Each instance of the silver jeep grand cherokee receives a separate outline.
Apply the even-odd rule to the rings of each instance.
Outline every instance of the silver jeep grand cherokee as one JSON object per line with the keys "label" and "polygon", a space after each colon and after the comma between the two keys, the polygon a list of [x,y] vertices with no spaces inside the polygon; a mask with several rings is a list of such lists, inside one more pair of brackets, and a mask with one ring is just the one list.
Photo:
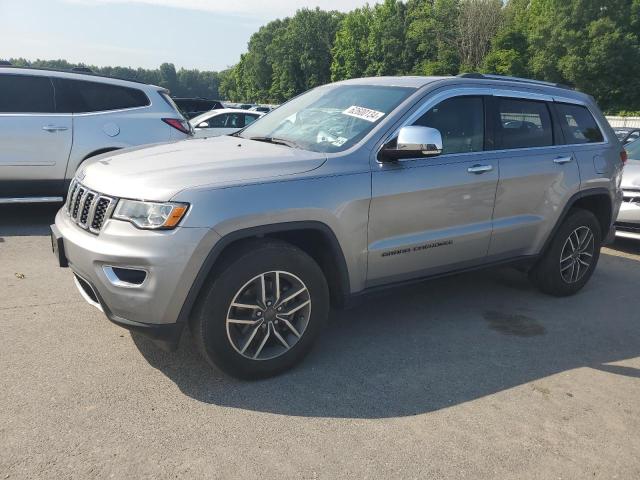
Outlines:
{"label": "silver jeep grand cherokee", "polygon": [[86,165],[72,182],[66,203],[52,225],[52,240],[60,265],[70,267],[81,294],[116,324],[149,336],[166,349],[175,348],[186,324],[204,358],[226,372],[239,377],[263,377],[279,373],[300,361],[317,338],[331,306],[343,306],[350,300],[380,287],[497,264],[515,263],[528,269],[531,280],[546,294],[569,295],[581,290],[595,269],[602,243],[611,237],[621,200],[622,147],[591,97],[559,85],[514,78],[469,74],[458,77],[401,77],[356,79],[319,87],[297,97],[233,136],[191,140],[101,156]]}

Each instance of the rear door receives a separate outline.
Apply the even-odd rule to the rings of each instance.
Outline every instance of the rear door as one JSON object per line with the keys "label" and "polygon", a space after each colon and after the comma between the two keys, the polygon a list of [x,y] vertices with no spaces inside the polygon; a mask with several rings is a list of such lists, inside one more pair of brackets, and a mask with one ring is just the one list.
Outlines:
{"label": "rear door", "polygon": [[492,216],[498,176],[498,165],[491,152],[485,151],[485,97],[481,95],[458,95],[433,104],[426,103],[427,112],[409,124],[438,128],[443,138],[443,153],[435,157],[410,159],[375,165],[372,176],[372,196],[369,221],[368,282],[371,287],[378,284],[424,276],[481,264],[485,261],[492,231]]}
{"label": "rear door", "polygon": [[0,81],[0,197],[60,195],[63,189],[63,180],[68,159],[72,144],[72,118],[70,114],[56,113],[52,80],[44,76],[1,73]]}
{"label": "rear door", "polygon": [[495,260],[537,254],[550,234],[567,202],[580,189],[580,172],[572,147],[565,144],[562,132],[554,119],[552,99],[540,97],[523,98],[514,91],[512,97],[498,95],[493,98],[491,114],[494,125],[496,148],[495,157],[499,164],[500,176],[496,197],[491,245],[489,251],[489,258]]}

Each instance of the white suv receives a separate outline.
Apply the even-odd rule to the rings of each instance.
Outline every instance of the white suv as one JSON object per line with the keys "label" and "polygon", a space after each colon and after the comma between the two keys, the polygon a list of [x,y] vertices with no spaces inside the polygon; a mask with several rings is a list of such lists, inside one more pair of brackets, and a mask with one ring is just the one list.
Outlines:
{"label": "white suv", "polygon": [[93,74],[1,66],[0,71],[0,203],[52,202],[61,201],[71,179],[82,162],[99,154],[127,147],[184,139],[192,134],[190,127],[178,110],[165,89],[147,84],[99,76]]}

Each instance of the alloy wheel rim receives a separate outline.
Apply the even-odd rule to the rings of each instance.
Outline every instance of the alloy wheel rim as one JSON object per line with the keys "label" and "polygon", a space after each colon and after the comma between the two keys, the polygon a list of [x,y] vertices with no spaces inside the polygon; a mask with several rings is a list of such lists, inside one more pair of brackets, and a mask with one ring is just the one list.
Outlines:
{"label": "alloy wheel rim", "polygon": [[257,275],[247,282],[237,291],[228,309],[226,320],[226,327],[228,339],[235,351],[244,357],[253,360],[269,360],[285,354],[300,341],[308,325],[311,312],[311,300],[308,288],[300,278],[290,272],[282,271],[269,271]]}
{"label": "alloy wheel rim", "polygon": [[580,226],[571,232],[564,244],[560,257],[560,271],[562,278],[566,283],[571,284],[575,283],[582,279],[589,269],[593,261],[594,247],[594,235],[590,228],[586,226]]}

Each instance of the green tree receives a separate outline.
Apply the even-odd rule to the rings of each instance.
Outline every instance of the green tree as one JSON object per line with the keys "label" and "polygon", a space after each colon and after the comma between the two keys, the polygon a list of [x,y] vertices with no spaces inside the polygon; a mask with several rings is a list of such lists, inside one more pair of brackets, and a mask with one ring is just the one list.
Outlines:
{"label": "green tree", "polygon": [[410,64],[412,73],[424,75],[436,75],[457,74],[459,70],[460,60],[457,47],[458,43],[457,30],[451,27],[456,24],[459,13],[459,0],[410,0],[407,4],[407,12],[406,55]]}
{"label": "green tree", "polygon": [[354,10],[345,15],[336,34],[335,43],[332,52],[333,57],[331,67],[331,79],[335,81],[363,76],[367,69],[368,55],[368,46],[370,30],[373,14],[372,10],[368,5]]}
{"label": "green tree", "polygon": [[405,21],[406,6],[403,2],[396,0],[385,0],[384,2],[375,5],[371,19],[368,45],[367,66],[365,70],[365,75],[373,76],[386,75],[396,75],[406,73],[410,68],[405,49],[406,26]]}

